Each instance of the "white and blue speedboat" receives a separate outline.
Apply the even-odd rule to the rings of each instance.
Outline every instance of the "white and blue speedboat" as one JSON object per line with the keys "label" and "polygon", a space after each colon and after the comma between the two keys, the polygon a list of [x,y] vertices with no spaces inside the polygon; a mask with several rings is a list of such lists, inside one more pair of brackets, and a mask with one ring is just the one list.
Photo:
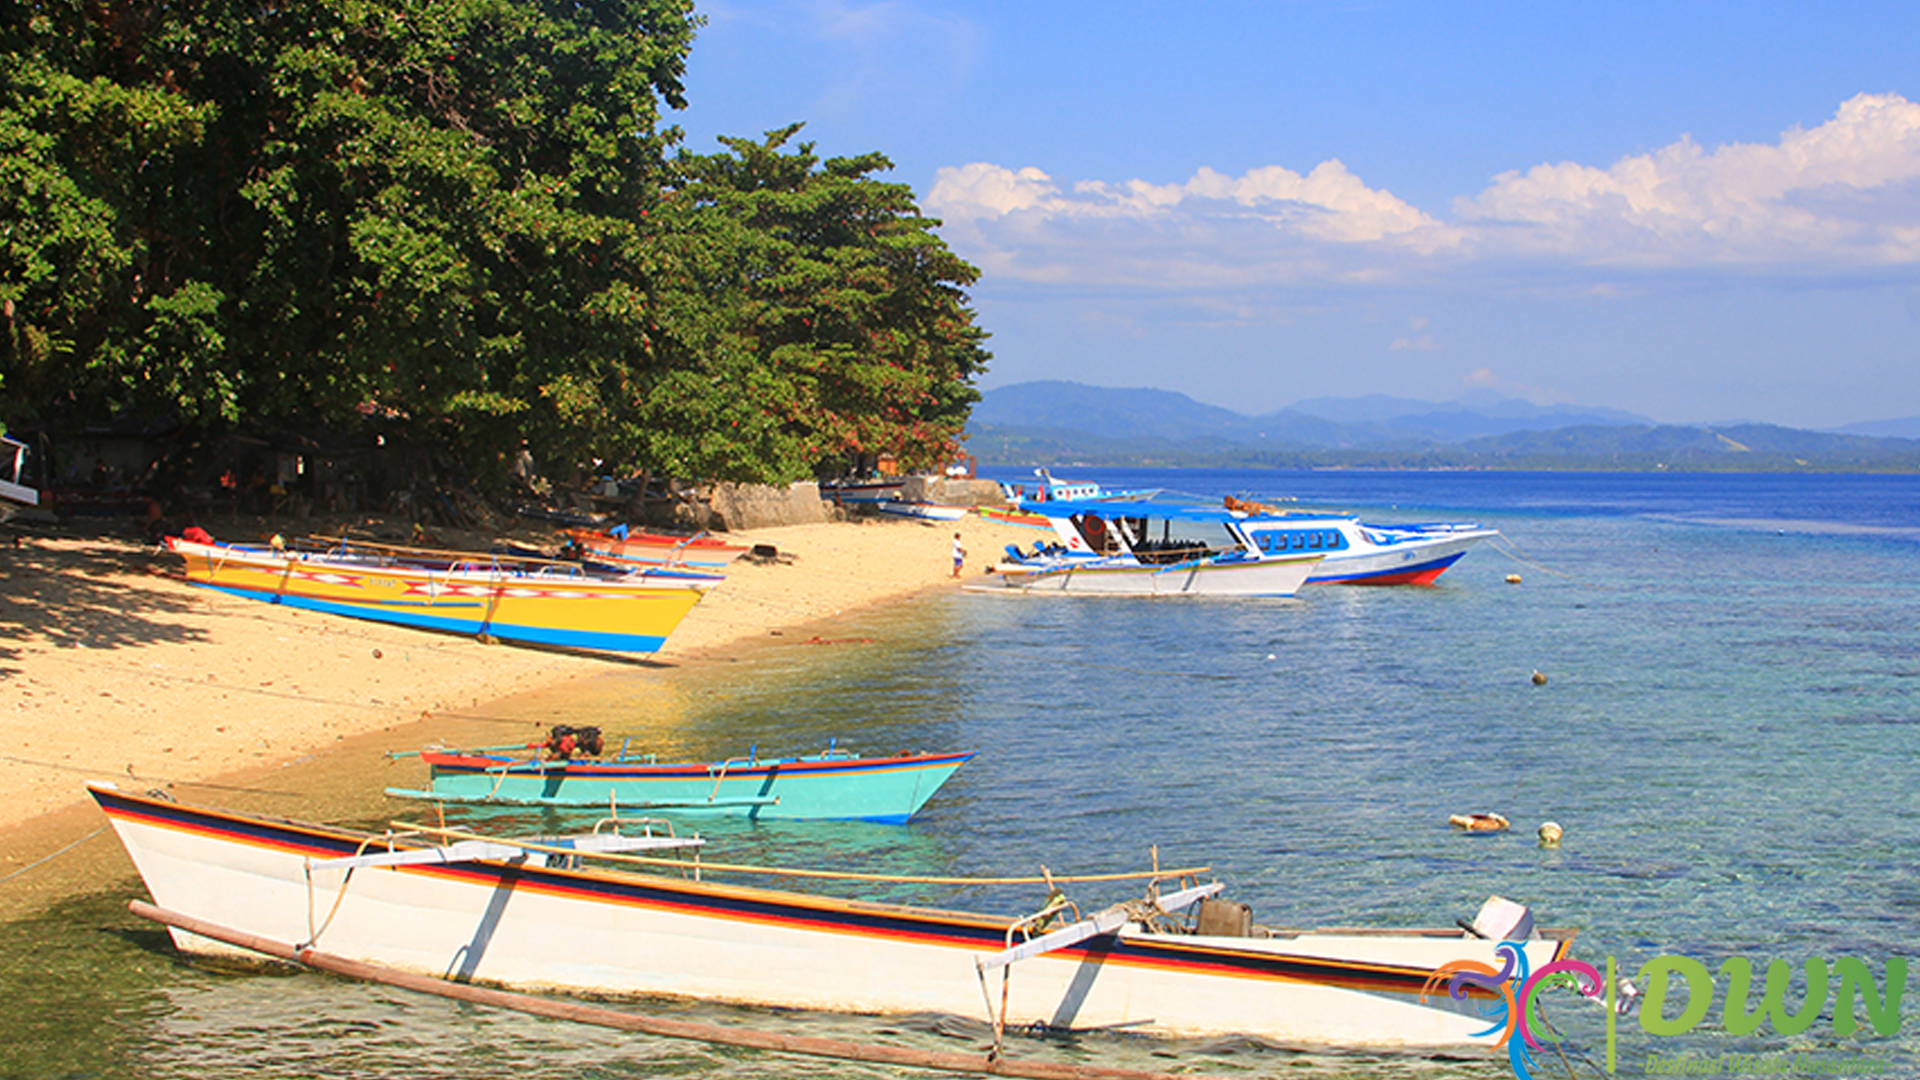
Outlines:
{"label": "white and blue speedboat", "polygon": [[[1161,595],[1187,592],[1238,595],[1290,595],[1302,584],[1430,585],[1474,544],[1498,532],[1469,523],[1444,522],[1389,526],[1363,522],[1355,515],[1309,510],[1280,510],[1232,499],[1217,509],[1152,503],[1059,502],[1026,506],[1047,518],[1058,539],[1029,553],[1013,548],[995,570],[1006,585],[1023,589]],[[1286,579],[1298,570],[1303,580],[1284,590]]]}

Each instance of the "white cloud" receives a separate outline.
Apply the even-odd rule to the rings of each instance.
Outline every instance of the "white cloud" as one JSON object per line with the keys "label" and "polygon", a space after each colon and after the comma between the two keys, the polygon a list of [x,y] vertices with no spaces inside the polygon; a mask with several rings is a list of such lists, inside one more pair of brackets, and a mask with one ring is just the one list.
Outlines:
{"label": "white cloud", "polygon": [[1860,265],[1913,262],[1920,257],[1920,219],[1913,196],[1920,183],[1920,106],[1896,94],[1861,95],[1843,103],[1832,120],[1810,131],[1791,129],[1774,145],[1733,144],[1708,152],[1687,137],[1649,154],[1625,158],[1605,170],[1569,162],[1502,174],[1488,190],[1455,206],[1463,219],[1483,227],[1482,238],[1540,253],[1557,252],[1583,261],[1673,265],[1818,263]]}
{"label": "white cloud", "polygon": [[1403,337],[1397,338],[1389,345],[1389,350],[1395,352],[1409,351],[1424,352],[1438,351],[1441,347],[1435,341],[1431,335],[1421,334],[1416,337]]}
{"label": "white cloud", "polygon": [[[1478,264],[1583,278],[1596,266],[1621,270],[1731,268],[1800,276],[1920,262],[1920,106],[1896,94],[1861,94],[1842,104],[1833,118],[1812,130],[1790,129],[1774,144],[1733,144],[1708,151],[1687,138],[1603,168],[1570,162],[1505,173],[1479,194],[1455,202],[1456,221],[1442,221],[1357,177],[1336,159],[1302,172],[1269,165],[1232,177],[1203,166],[1184,182],[1059,180],[1039,170],[982,162],[940,170],[926,202],[958,249],[994,276],[1030,281],[1196,290],[1296,284],[1393,285],[1457,274]],[[1617,273],[1589,286],[1617,293]],[[1420,335],[1408,335],[1395,348],[1424,348]]]}

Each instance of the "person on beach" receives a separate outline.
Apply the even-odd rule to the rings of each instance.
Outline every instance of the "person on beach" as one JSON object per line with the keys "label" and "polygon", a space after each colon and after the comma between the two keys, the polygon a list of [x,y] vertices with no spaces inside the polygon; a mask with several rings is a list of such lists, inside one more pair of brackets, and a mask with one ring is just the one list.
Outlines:
{"label": "person on beach", "polygon": [[953,538],[952,553],[953,565],[952,576],[956,578],[960,577],[963,569],[965,554],[965,550],[962,544],[960,533],[956,532]]}

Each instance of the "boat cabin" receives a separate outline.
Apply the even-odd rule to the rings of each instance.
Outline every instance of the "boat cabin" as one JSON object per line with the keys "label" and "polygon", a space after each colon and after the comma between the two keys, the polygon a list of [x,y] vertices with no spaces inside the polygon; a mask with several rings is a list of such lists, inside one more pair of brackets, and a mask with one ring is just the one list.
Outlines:
{"label": "boat cabin", "polygon": [[1107,556],[1129,555],[1145,564],[1169,565],[1247,551],[1247,544],[1228,519],[1217,513],[1134,503],[1122,510],[1112,505],[1079,508],[1074,512],[1050,518],[1070,551]]}

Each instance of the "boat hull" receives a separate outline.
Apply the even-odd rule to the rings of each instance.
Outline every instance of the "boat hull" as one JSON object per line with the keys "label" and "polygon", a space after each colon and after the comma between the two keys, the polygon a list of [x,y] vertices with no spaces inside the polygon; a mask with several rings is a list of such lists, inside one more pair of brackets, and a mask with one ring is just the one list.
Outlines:
{"label": "boat hull", "polygon": [[1283,517],[1276,519],[1249,518],[1242,526],[1256,547],[1263,551],[1276,550],[1282,536],[1302,535],[1338,535],[1338,547],[1326,549],[1324,559],[1307,581],[1311,585],[1431,585],[1475,544],[1498,533],[1494,530],[1462,526],[1430,526],[1399,529],[1369,526],[1348,518],[1320,519]]}
{"label": "boat hull", "polygon": [[959,520],[966,516],[969,508],[962,506],[953,506],[923,502],[914,502],[899,500],[887,500],[871,504],[877,511],[890,515],[928,521],[946,522]]}
{"label": "boat hull", "polygon": [[631,533],[625,538],[591,530],[569,529],[564,531],[570,542],[592,556],[618,563],[649,565],[721,568],[749,549],[745,546],[732,544],[705,536],[683,537],[641,532]]}
{"label": "boat hull", "polygon": [[[544,866],[540,857],[338,870],[308,867],[308,860],[352,856],[370,844],[364,834],[187,807],[94,784],[92,789],[160,907],[271,940],[309,943],[331,954],[444,978],[537,990],[678,996],[718,1002],[876,1014],[935,1013],[980,1017],[985,1008],[976,962],[1006,947],[1013,919],[724,885],[672,877]],[[1494,945],[1453,931],[1325,931],[1266,938],[1146,934],[1131,926],[1017,963],[1005,989],[1007,1022],[1066,1028],[1111,1027],[1184,1036],[1244,1034],[1289,1044],[1388,1049],[1495,1045],[1480,998],[1457,1001],[1425,987],[1442,964],[1468,959],[1499,968]],[[234,955],[236,948],[176,928],[169,931],[182,951]],[[1570,938],[1520,942],[1534,969],[1564,954]],[[988,976],[996,1008],[1003,988]]]}
{"label": "boat hull", "polygon": [[760,820],[828,819],[904,823],[972,756],[972,752],[863,758],[841,754],[773,760],[662,764],[610,761],[521,761],[495,755],[427,752],[421,755],[431,771],[429,792],[397,794],[483,804],[615,807],[738,815]]}
{"label": "boat hull", "polygon": [[1070,557],[998,564],[994,570],[1006,587],[1025,592],[1050,592],[1118,596],[1225,596],[1291,598],[1307,582],[1320,556],[1252,560],[1206,561],[1160,566],[1125,559]]}
{"label": "boat hull", "polygon": [[605,651],[646,653],[657,651],[703,593],[700,586],[667,579],[652,582],[627,578],[430,570],[262,551],[169,538],[169,546],[184,558],[189,582],[251,600],[408,627],[537,645]]}

